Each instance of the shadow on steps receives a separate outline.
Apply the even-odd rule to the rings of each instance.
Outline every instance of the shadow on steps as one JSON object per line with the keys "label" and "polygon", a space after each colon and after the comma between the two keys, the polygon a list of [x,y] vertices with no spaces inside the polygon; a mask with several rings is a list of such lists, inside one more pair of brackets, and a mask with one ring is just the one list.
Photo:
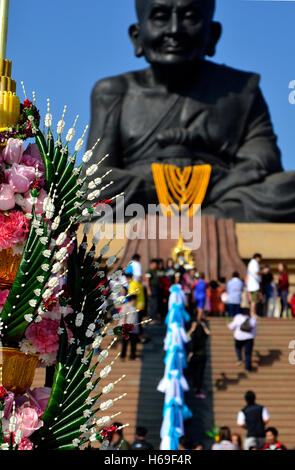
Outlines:
{"label": "shadow on steps", "polygon": [[258,366],[269,366],[273,365],[275,361],[279,361],[281,357],[283,351],[276,349],[272,350],[269,350],[268,354],[267,355],[263,355],[258,351],[254,351],[253,358],[255,355],[255,359],[258,360]]}
{"label": "shadow on steps", "polygon": [[210,346],[210,338],[208,338],[206,347],[207,351],[207,359],[204,378],[203,388],[206,398],[202,399],[196,398],[193,390],[191,380],[187,374],[186,377],[190,386],[190,390],[185,395],[186,403],[192,412],[193,413],[193,417],[185,423],[185,429],[186,435],[193,439],[193,443],[202,443],[205,450],[210,450],[213,443],[213,440],[206,435],[206,431],[211,430],[214,425],[213,391],[212,376]]}
{"label": "shadow on steps", "polygon": [[143,345],[142,354],[142,363],[139,389],[139,393],[137,415],[137,426],[145,426],[148,430],[148,435],[147,440],[153,445],[155,450],[158,450],[160,445],[160,430],[162,423],[162,416],[164,401],[164,394],[157,391],[157,386],[164,374],[164,361],[165,353],[163,349],[163,342],[166,330],[165,325],[151,325],[146,328],[151,338],[151,341]]}

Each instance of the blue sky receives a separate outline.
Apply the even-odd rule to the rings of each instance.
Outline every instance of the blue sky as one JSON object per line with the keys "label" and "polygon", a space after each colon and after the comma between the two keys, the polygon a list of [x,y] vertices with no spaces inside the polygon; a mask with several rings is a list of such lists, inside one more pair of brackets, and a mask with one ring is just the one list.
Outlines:
{"label": "blue sky", "polygon": [[[98,79],[130,70],[145,67],[145,62],[134,57],[133,50],[127,34],[128,27],[135,19],[134,0],[10,0],[10,9],[7,57],[13,60],[13,77],[17,80],[19,96],[23,99],[20,82],[24,80],[28,97],[34,89],[37,95],[37,104],[44,116],[47,96],[51,98],[52,108],[55,123],[59,120],[64,104],[69,106],[66,122],[70,127],[76,114],[80,115],[77,133],[82,133],[84,126],[89,122],[90,104],[89,100],[92,87]],[[291,80],[295,80],[295,1],[217,0],[216,19],[223,23],[223,34],[214,60],[241,69],[260,73],[262,90],[269,105],[272,118],[282,152],[282,158],[285,169],[295,169],[295,144],[294,140],[295,120],[295,105],[291,105],[288,100],[289,90],[288,85]]]}

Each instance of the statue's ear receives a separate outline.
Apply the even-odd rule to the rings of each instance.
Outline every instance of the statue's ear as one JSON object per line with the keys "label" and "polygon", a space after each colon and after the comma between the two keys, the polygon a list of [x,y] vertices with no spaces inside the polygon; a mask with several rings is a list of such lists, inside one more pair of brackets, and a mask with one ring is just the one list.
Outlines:
{"label": "statue's ear", "polygon": [[143,55],[143,48],[140,42],[139,37],[140,25],[138,24],[134,24],[129,27],[129,35],[133,44],[135,48],[135,53],[136,57],[142,57]]}
{"label": "statue's ear", "polygon": [[208,57],[213,57],[215,54],[216,50],[216,46],[221,36],[222,32],[222,27],[221,23],[212,21],[211,24],[211,35],[209,43],[207,46],[206,51],[206,55],[210,56]]}

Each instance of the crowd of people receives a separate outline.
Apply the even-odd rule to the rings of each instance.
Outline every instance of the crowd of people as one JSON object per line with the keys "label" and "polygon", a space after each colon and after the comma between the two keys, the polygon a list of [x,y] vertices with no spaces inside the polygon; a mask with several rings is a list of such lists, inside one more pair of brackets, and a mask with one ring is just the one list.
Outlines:
{"label": "crowd of people", "polygon": [[[188,320],[185,326],[187,337],[187,359],[189,375],[193,390],[197,399],[205,399],[206,395],[203,386],[203,381],[207,357],[206,343],[210,333],[207,317],[218,315],[227,317],[228,327],[233,333],[238,366],[244,364],[247,373],[252,371],[252,352],[256,334],[257,316],[274,317],[295,317],[295,294],[289,300],[289,281],[287,268],[283,263],[279,263],[277,277],[273,274],[270,266],[262,265],[262,256],[256,252],[248,264],[246,278],[242,280],[238,272],[234,272],[230,279],[207,280],[204,273],[198,271],[194,266],[176,263],[170,258],[165,263],[163,259],[151,259],[148,268],[145,273],[142,268],[140,255],[135,254],[120,278],[121,292],[126,298],[126,302],[118,310],[121,315],[121,324],[135,324],[135,328],[122,341],[122,360],[126,359],[128,344],[130,344],[130,360],[137,359],[137,343],[150,341],[149,329],[139,325],[145,317],[151,319],[151,324],[160,325],[168,318],[171,310],[171,300],[177,290],[188,316]],[[286,448],[278,441],[278,431],[274,428],[265,428],[270,416],[266,409],[255,404],[255,393],[249,392],[245,396],[247,405],[238,415],[237,424],[249,430],[244,445],[240,436],[236,434],[231,435],[229,427],[221,427],[218,442],[213,445],[213,450],[237,450],[243,448],[247,450],[262,449],[269,450]],[[194,443],[184,435],[179,441],[179,450],[188,449],[203,450],[203,443]],[[137,437],[141,442],[143,437],[139,433]],[[245,358],[243,362],[243,349]]]}
{"label": "crowd of people", "polygon": [[[246,356],[250,355],[256,333],[255,324],[255,316],[268,317],[295,317],[295,293],[290,297],[288,271],[286,265],[279,263],[277,276],[273,274],[270,266],[262,264],[262,256],[256,252],[248,265],[246,278],[242,280],[238,272],[233,272],[230,279],[209,280],[193,266],[175,263],[170,258],[165,263],[163,259],[150,259],[149,268],[145,273],[142,268],[140,255],[135,253],[120,280],[122,287],[121,293],[126,296],[126,304],[119,311],[129,313],[120,323],[140,323],[145,317],[151,319],[151,324],[162,324],[167,316],[170,292],[173,285],[180,285],[186,300],[186,308],[192,320],[197,320],[199,324],[208,316],[225,316],[235,320],[230,324],[234,332],[238,362],[241,362],[241,348],[245,348]],[[130,360],[136,359],[136,346],[140,340],[144,342],[150,340],[147,331],[139,324],[132,333],[130,342],[131,346]],[[122,358],[126,358],[127,346],[127,341],[123,342]],[[249,309],[251,318],[249,327],[246,316]],[[247,370],[251,369],[250,360],[248,360]],[[244,323],[243,329],[238,327]]]}
{"label": "crowd of people", "polygon": [[[256,397],[254,391],[247,391],[245,395],[245,407],[237,413],[237,425],[247,430],[247,436],[244,441],[239,433],[232,433],[229,427],[223,426],[218,430],[218,434],[215,438],[215,442],[212,446],[210,450],[233,450],[237,451],[248,450],[287,450],[286,446],[279,440],[279,433],[276,428],[268,425],[270,419],[270,415],[266,407],[256,403]],[[112,424],[119,429],[112,435],[109,450],[119,450],[152,451],[155,449],[148,440],[148,431],[145,427],[141,426],[136,427],[134,442],[132,444],[125,439],[121,423],[116,422]],[[185,435],[179,438],[178,450],[184,451],[201,450],[205,450],[203,442],[193,442],[191,438]]]}
{"label": "crowd of people", "polygon": [[284,263],[278,263],[278,275],[275,277],[269,265],[262,265],[262,255],[256,252],[253,256],[248,265],[246,284],[250,299],[251,313],[256,313],[261,316],[274,317],[286,317],[291,316],[295,317],[295,293],[289,300],[289,279],[287,267]]}
{"label": "crowd of people", "polygon": [[[238,412],[237,419],[237,425],[247,430],[247,436],[243,442],[241,435],[237,433],[231,433],[230,427],[223,426],[218,430],[218,434],[215,439],[216,441],[212,446],[211,450],[233,450],[237,451],[246,450],[287,450],[286,446],[278,439],[279,433],[275,427],[267,427],[270,419],[270,415],[266,407],[256,403],[256,397],[254,391],[248,391],[245,395],[246,406]],[[200,443],[194,445],[189,437],[184,436],[180,439],[179,450],[203,450],[204,446]]]}
{"label": "crowd of people", "polygon": [[175,283],[179,283],[182,287],[183,291],[187,298],[187,306],[189,313],[193,316],[196,311],[199,320],[205,312],[210,315],[226,315],[233,317],[244,308],[250,308],[251,312],[259,316],[274,317],[295,317],[295,293],[290,297],[288,269],[284,263],[278,263],[278,274],[274,275],[270,266],[262,263],[262,254],[255,253],[248,265],[246,279],[241,279],[238,272],[234,272],[228,281],[224,278],[205,280],[205,274],[197,270],[194,266],[175,264],[170,257],[166,262],[162,259],[150,259],[149,268],[144,274],[140,261],[140,255],[135,254],[125,272],[126,279],[125,284],[128,288],[128,292],[137,290],[138,306],[141,311],[145,311],[153,323],[161,323],[167,314],[170,287]]}

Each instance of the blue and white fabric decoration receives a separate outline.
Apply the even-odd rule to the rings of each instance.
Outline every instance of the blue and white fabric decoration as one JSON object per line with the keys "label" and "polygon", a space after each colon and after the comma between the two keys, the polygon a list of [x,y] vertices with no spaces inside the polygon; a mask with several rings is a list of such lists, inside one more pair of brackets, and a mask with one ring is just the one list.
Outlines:
{"label": "blue and white fabric decoration", "polygon": [[167,326],[167,331],[164,343],[164,349],[166,352],[165,361],[165,371],[164,376],[159,383],[157,390],[165,394],[165,398],[163,412],[163,421],[160,434],[161,438],[160,450],[178,450],[179,443],[179,439],[184,433],[184,421],[192,417],[192,413],[185,403],[184,396],[184,392],[189,390],[189,386],[184,376],[183,371],[187,366],[186,351],[186,344],[189,340],[186,333],[185,324],[190,321],[190,317],[185,308],[186,298],[181,287],[178,283],[170,288],[170,294],[168,306],[168,313],[165,322]]}
{"label": "blue and white fabric decoration", "polygon": [[171,382],[173,378],[177,378],[181,386],[184,391],[189,391],[189,386],[183,374],[183,370],[182,363],[181,359],[179,355],[179,351],[174,350],[174,352],[170,353],[167,359],[166,363],[164,376],[159,383],[157,390],[163,393],[165,393],[171,388],[172,382]]}

